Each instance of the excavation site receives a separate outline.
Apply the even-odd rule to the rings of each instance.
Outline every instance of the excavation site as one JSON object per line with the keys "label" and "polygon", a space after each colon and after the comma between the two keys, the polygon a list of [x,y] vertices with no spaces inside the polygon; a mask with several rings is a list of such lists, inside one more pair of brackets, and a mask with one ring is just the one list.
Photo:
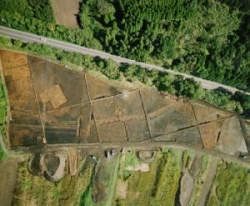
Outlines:
{"label": "excavation site", "polygon": [[[241,181],[248,182],[243,189],[249,192],[249,168],[247,164],[249,160],[250,138],[250,123],[235,113],[219,109],[204,102],[192,100],[161,93],[154,88],[143,86],[138,87],[133,84],[110,80],[102,75],[82,69],[78,70],[58,63],[22,53],[4,50],[0,50],[0,67],[7,97],[7,120],[4,141],[10,150],[24,153],[22,160],[13,158],[8,166],[0,164],[0,173],[3,178],[8,176],[9,171],[14,171],[7,186],[7,195],[0,194],[0,200],[8,205],[11,201],[13,205],[73,205],[77,204],[86,205],[143,205],[144,200],[146,205],[162,205],[167,202],[171,205],[186,205],[190,204],[195,205],[213,204],[214,199],[221,197],[215,191],[228,181],[220,178],[220,174],[238,170],[235,164],[242,168],[243,175],[239,175]],[[234,178],[236,188],[240,188],[239,177],[228,174],[230,178]],[[5,188],[6,182],[0,181],[0,189]],[[166,192],[167,196],[162,196],[162,191]],[[86,204],[91,198],[92,204]]]}

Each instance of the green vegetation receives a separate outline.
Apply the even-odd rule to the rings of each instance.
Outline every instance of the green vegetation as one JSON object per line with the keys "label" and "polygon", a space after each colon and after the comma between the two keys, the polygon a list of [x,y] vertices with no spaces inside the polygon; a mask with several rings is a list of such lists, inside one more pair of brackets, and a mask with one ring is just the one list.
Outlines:
{"label": "green vegetation", "polygon": [[92,186],[93,187],[92,198],[95,202],[99,203],[95,205],[101,206],[112,205],[114,197],[116,193],[116,185],[117,181],[120,158],[120,156],[118,155],[111,160],[109,160],[101,159],[99,163],[96,168],[97,168],[97,173],[95,174],[96,176]]}
{"label": "green vegetation", "polygon": [[170,206],[172,205],[176,205],[175,202],[175,197],[178,190],[179,184],[179,179],[181,176],[182,160],[181,162],[182,152],[178,151],[169,150],[167,153],[163,153],[163,156],[157,169],[157,171],[154,188],[152,191],[152,195],[154,198],[152,199],[152,203],[156,203],[156,205],[162,205],[162,203],[165,203]]}
{"label": "green vegetation", "polygon": [[[11,14],[16,15],[16,17],[19,15],[23,17],[31,19],[36,18],[40,20],[45,21],[49,23],[54,22],[54,18],[52,8],[50,4],[49,0],[41,0],[43,1],[37,0],[1,0],[0,5],[0,12],[6,12],[6,14]],[[18,21],[18,19],[15,20]]]}
{"label": "green vegetation", "polygon": [[0,77],[0,130],[3,135],[4,131],[4,127],[6,122],[7,106],[6,97],[4,86],[2,81]]}
{"label": "green vegetation", "polygon": [[51,6],[50,5],[49,0],[42,1],[36,0],[5,0],[0,2],[0,24],[10,27],[25,31],[27,31],[41,35],[63,40],[82,45],[95,48],[102,49],[102,47],[98,40],[95,39],[91,30],[69,29],[63,26],[55,24]]}
{"label": "green vegetation", "polygon": [[24,162],[19,166],[17,176],[16,194],[13,201],[13,205],[27,205],[29,201],[39,206],[48,205],[58,206],[63,205],[80,205],[81,198],[81,194],[88,189],[94,169],[94,164],[90,161],[86,160],[84,167],[79,175],[73,176],[65,176],[60,182],[55,184],[50,182],[45,179],[38,176],[34,176],[30,174]]}
{"label": "green vegetation", "polygon": [[250,28],[248,23],[250,19],[250,5],[248,0],[237,0],[233,1],[227,0],[206,0],[202,1],[192,0],[153,0],[121,0],[117,1],[113,0],[83,0],[80,6],[80,10],[78,18],[80,29],[72,29],[57,25],[53,21],[51,8],[48,1],[28,0],[2,0],[0,4],[0,24],[19,29],[51,37],[94,48],[101,49],[116,54],[138,60],[151,62],[162,65],[166,68],[188,73],[208,79],[234,86],[242,89],[250,91],[250,72],[249,68],[250,64],[250,41],[249,36],[250,32]]}
{"label": "green vegetation", "polygon": [[148,172],[130,171],[130,175],[124,179],[124,176],[122,175],[127,168],[126,165],[135,165],[135,162],[138,166],[141,162],[133,157],[133,153],[127,153],[122,156],[120,164],[120,179],[123,183],[128,185],[127,192],[127,197],[124,199],[120,199],[118,196],[116,200],[116,205],[152,205],[156,206],[165,205],[175,205],[175,198],[179,185],[179,179],[181,175],[182,161],[182,151],[166,150],[166,151],[157,153],[154,161],[150,165],[150,169]]}
{"label": "green vegetation", "polygon": [[213,164],[213,158],[209,157],[210,156],[203,155],[201,158],[201,162],[199,170],[197,174],[196,175],[194,183],[194,187],[193,189],[191,198],[189,204],[190,206],[194,206],[199,204],[199,198],[202,194],[202,188],[205,181],[205,179],[208,174],[207,169],[209,165],[209,164]]}
{"label": "green vegetation", "polygon": [[220,89],[214,90],[206,90],[201,88],[200,85],[191,79],[184,79],[180,76],[175,76],[165,73],[147,70],[135,65],[120,64],[120,65],[110,60],[106,60],[98,58],[95,58],[77,53],[66,52],[62,50],[43,45],[32,43],[25,43],[15,40],[10,40],[6,38],[0,37],[0,45],[4,48],[14,49],[24,51],[56,60],[66,64],[70,63],[84,68],[87,70],[92,70],[100,72],[109,78],[109,79],[120,80],[124,79],[130,82],[138,81],[148,86],[156,87],[159,91],[168,93],[173,95],[186,97],[191,99],[202,100],[219,107],[231,111],[235,111],[248,117],[250,116],[250,97],[241,93],[232,94]]}
{"label": "green vegetation", "polygon": [[[7,114],[7,106],[5,90],[1,79],[0,77],[0,134],[1,132],[0,138],[4,138],[3,137],[5,134],[6,116]],[[0,143],[0,160],[4,158],[5,157],[5,153]]]}
{"label": "green vegetation", "polygon": [[127,151],[124,155],[122,155],[120,163],[120,166],[119,175],[122,180],[126,180],[130,175],[131,177],[131,171],[127,171],[129,170],[126,168],[130,167],[134,168],[135,166],[139,164],[139,161],[136,155],[136,152],[132,150]]}
{"label": "green vegetation", "polygon": [[0,160],[2,160],[4,158],[5,154],[0,144]]}
{"label": "green vegetation", "polygon": [[81,197],[80,206],[94,206],[94,203],[92,199],[92,187],[89,186],[86,191],[85,190]]}
{"label": "green vegetation", "polygon": [[[17,183],[14,195],[13,205],[29,205],[33,204],[40,205],[69,205],[92,206],[125,206],[129,205],[144,206],[178,205],[180,196],[180,181],[184,172],[188,169],[194,180],[194,186],[190,200],[188,205],[197,205],[200,198],[201,193],[206,186],[205,180],[209,170],[208,169],[209,165],[214,163],[215,157],[204,154],[200,157],[200,162],[196,162],[193,168],[194,159],[198,160],[200,155],[193,150],[170,149],[166,147],[161,151],[156,152],[152,162],[148,163],[138,160],[134,151],[130,152],[126,151],[110,160],[101,158],[97,164],[90,158],[86,158],[80,174],[73,176],[66,175],[59,183],[52,183],[39,176],[34,176],[28,172],[26,163],[21,163],[18,168],[17,179]],[[246,206],[250,199],[250,181],[249,168],[245,168],[237,163],[227,163],[221,160],[220,161],[217,168],[217,173],[211,186],[206,205],[212,206],[217,205],[235,206],[236,205]],[[128,166],[137,166],[146,163],[149,167],[149,171],[141,171],[130,169],[130,175],[124,178],[124,170],[128,170]]]}
{"label": "green vegetation", "polygon": [[221,205],[233,206],[238,205],[248,205],[250,201],[250,178],[249,169],[240,167],[240,166],[234,163],[227,163],[223,162],[218,166],[217,171],[217,172],[214,184],[210,193],[210,196],[208,200],[208,206]]}

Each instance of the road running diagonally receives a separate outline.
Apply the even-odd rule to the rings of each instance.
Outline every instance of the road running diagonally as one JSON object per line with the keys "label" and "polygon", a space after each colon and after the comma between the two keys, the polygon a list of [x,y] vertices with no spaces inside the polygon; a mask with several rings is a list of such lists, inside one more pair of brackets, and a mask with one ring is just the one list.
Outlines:
{"label": "road running diagonally", "polygon": [[106,52],[94,49],[81,46],[74,44],[37,35],[26,32],[20,31],[6,27],[0,25],[0,35],[3,36],[8,37],[12,39],[20,40],[26,42],[43,44],[64,50],[70,52],[74,52],[95,57],[99,57],[105,59],[110,59],[118,63],[134,64],[140,66],[149,70],[154,70],[168,73],[174,75],[179,75],[186,79],[192,79],[201,85],[202,88],[210,90],[220,88],[222,88],[230,92],[235,93],[236,91],[240,91],[246,95],[250,95],[250,92],[246,92],[233,87],[216,82],[208,80],[203,79],[189,74],[183,73],[176,71],[167,69],[163,67],[155,65],[137,61],[130,59],[111,54]]}

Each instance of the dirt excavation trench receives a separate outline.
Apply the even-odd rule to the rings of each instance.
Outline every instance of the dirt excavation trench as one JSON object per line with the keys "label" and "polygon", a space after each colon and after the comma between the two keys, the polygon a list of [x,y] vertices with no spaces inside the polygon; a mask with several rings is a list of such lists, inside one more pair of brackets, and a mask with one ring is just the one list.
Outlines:
{"label": "dirt excavation trench", "polygon": [[247,148],[239,119],[235,114],[223,111],[201,102],[189,101],[158,93],[155,89],[145,87],[139,88],[128,87],[119,82],[114,85],[111,81],[93,75],[84,71],[77,71],[68,69],[61,65],[28,55],[1,50],[0,55],[3,74],[8,92],[10,114],[8,131],[12,148],[49,144],[83,143],[118,143],[118,144],[148,141],[174,142],[191,146],[197,148],[216,149],[231,154],[236,154],[240,152],[247,152]]}

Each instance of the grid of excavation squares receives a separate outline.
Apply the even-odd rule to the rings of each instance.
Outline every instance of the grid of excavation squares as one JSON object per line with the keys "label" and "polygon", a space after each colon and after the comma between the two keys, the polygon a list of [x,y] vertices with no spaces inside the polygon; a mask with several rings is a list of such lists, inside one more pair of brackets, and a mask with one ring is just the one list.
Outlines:
{"label": "grid of excavation squares", "polygon": [[147,114],[149,126],[151,131],[152,139],[155,141],[169,141],[198,146],[202,145],[198,126],[196,128],[197,122],[194,113],[193,108],[190,102],[186,102],[179,100],[177,100],[169,96],[164,96],[155,91],[148,89],[143,89],[141,93],[144,104],[145,110]]}
{"label": "grid of excavation squares", "polygon": [[[23,58],[27,58],[22,65],[12,65],[9,67],[4,67],[4,74],[9,95],[11,110],[11,117],[9,132],[12,146],[29,146],[41,143],[45,140],[48,144],[67,143],[76,143],[80,142],[85,143],[112,142],[140,141],[149,138],[150,135],[139,91],[132,91],[114,87],[104,81],[82,72],[69,70],[60,65],[54,64],[35,57],[27,57],[23,55]],[[7,57],[6,60],[15,62],[15,59]],[[1,60],[5,62],[1,55]]]}
{"label": "grid of excavation squares", "polygon": [[146,139],[150,138],[150,135],[146,120],[146,118],[143,107],[139,91],[134,91],[127,93],[118,95],[106,98],[93,101],[93,109],[97,127],[101,142],[115,142],[138,141],[142,141]]}
{"label": "grid of excavation squares", "polygon": [[[51,63],[37,58],[11,52],[0,51],[1,60],[8,92],[11,114],[11,118],[9,128],[9,134],[12,146],[25,146],[36,145],[45,140],[50,144],[65,143],[97,143],[114,142],[118,143],[131,142],[138,142],[150,139],[154,141],[168,141],[199,146],[203,146],[209,149],[217,145],[218,137],[220,137],[219,142],[223,146],[224,142],[235,141],[234,136],[238,136],[239,141],[233,144],[238,147],[243,139],[242,132],[239,125],[239,120],[230,113],[214,108],[203,103],[197,103],[174,99],[169,96],[162,95],[154,90],[150,89],[133,90],[119,86],[112,86],[108,80],[93,77],[95,76],[83,72],[70,70],[61,65]],[[227,132],[231,126],[237,133]],[[229,151],[236,151],[235,147]]]}

